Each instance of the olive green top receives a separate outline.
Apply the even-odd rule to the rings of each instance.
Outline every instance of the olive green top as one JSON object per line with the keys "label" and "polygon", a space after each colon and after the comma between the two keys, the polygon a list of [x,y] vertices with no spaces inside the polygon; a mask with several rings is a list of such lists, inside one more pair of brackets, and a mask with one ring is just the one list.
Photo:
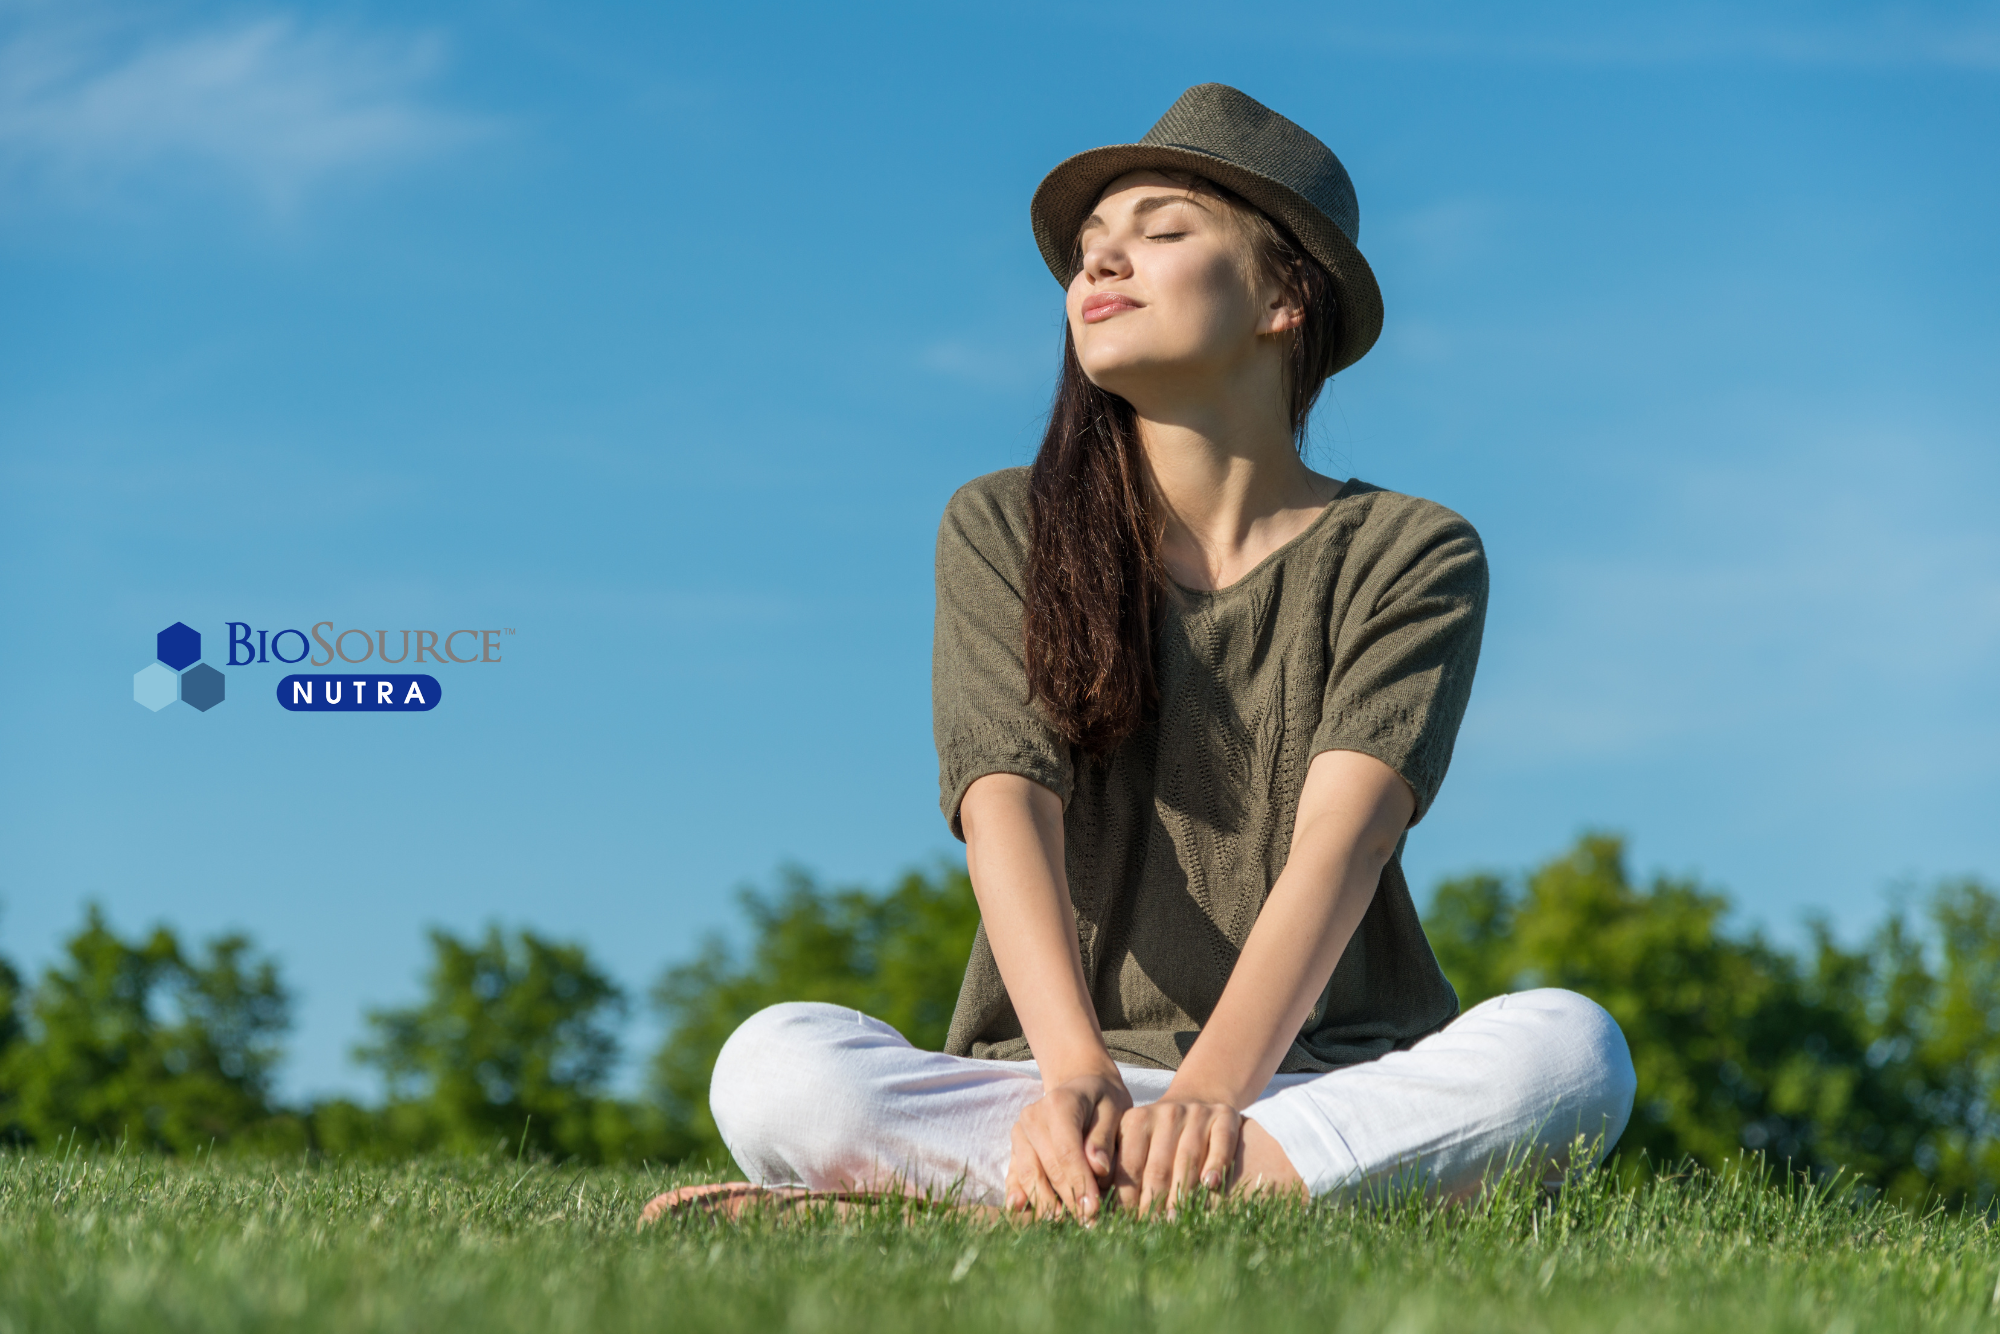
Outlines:
{"label": "olive green top", "polygon": [[[1028,698],[1021,633],[1023,574],[1029,538],[1026,469],[1004,470],[966,484],[947,505],[938,543],[933,698],[943,812],[960,838],[959,805],[969,784],[988,773],[1018,773],[1063,799],[1066,867],[1085,973],[1110,1054],[1121,1063],[1176,1069],[1216,1004],[1287,853],[1307,765],[1324,750],[1355,750],[1378,758],[1409,782],[1420,820],[1443,781],[1474,676],[1487,598],[1487,567],[1478,534],[1462,517],[1435,504],[1350,480],[1306,530],[1232,586],[1212,592],[1170,588],[1156,636],[1159,718],[1101,758],[1063,744]],[[1459,1005],[1425,938],[1401,868],[1401,841],[1362,921],[1279,1071],[1324,1071],[1406,1047],[1453,1019]],[[1028,1059],[1031,1055],[981,926],[947,1037],[946,1051],[986,1059]]]}

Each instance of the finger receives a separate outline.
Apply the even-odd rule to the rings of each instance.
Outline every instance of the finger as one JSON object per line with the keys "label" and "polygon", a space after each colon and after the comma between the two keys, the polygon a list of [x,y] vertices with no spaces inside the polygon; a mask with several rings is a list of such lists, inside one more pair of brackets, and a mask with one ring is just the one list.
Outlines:
{"label": "finger", "polygon": [[1116,1151],[1116,1166],[1113,1179],[1120,1209],[1137,1210],[1141,1195],[1141,1176],[1145,1166],[1150,1139],[1150,1111],[1146,1108],[1137,1108],[1125,1113],[1121,1121]]}
{"label": "finger", "polygon": [[1210,1126],[1215,1114],[1203,1107],[1190,1113],[1176,1141],[1167,1207],[1170,1216],[1176,1212],[1179,1203],[1196,1188],[1207,1151]]}
{"label": "finger", "polygon": [[1014,1133],[1015,1148],[1009,1167],[1008,1212],[1015,1217],[1048,1216],[1059,1201],[1043,1170],[1037,1153],[1023,1126],[1017,1123]]}
{"label": "finger", "polygon": [[1042,1219],[1052,1219],[1060,1216],[1062,1210],[1060,1197],[1037,1161],[1032,1163],[1028,1173],[1027,1187],[1029,1206],[1032,1216]]}
{"label": "finger", "polygon": [[1115,1154],[1121,1123],[1121,1113],[1116,1103],[1108,1098],[1102,1098],[1093,1107],[1093,1120],[1085,1136],[1084,1147],[1086,1161],[1100,1185],[1108,1182],[1113,1172]]}
{"label": "finger", "polygon": [[1074,1214],[1080,1218],[1095,1218],[1104,1201],[1102,1181],[1084,1146],[1084,1138],[1090,1129],[1088,1121],[1094,1111],[1092,1104],[1082,1104],[1081,1120],[1065,1120],[1053,1126],[1052,1157],[1042,1159],[1042,1166]]}
{"label": "finger", "polygon": [[1148,1149],[1148,1159],[1142,1175],[1142,1185],[1139,1212],[1144,1215],[1165,1202],[1170,1193],[1174,1156],[1185,1115],[1184,1109],[1177,1106],[1162,1108],[1156,1118]]}
{"label": "finger", "polygon": [[1048,1168],[1047,1163],[1038,1156],[1035,1162],[1033,1172],[1034,1211],[1038,1218],[1051,1221],[1061,1218],[1068,1209],[1060,1185]]}
{"label": "finger", "polygon": [[1212,1192],[1220,1192],[1227,1189],[1237,1156],[1242,1133],[1242,1118],[1239,1112],[1216,1116],[1210,1127],[1207,1151],[1201,1174],[1203,1187]]}
{"label": "finger", "polygon": [[1005,1209],[1011,1213],[1029,1207],[1032,1201],[1031,1169],[1035,1162],[1034,1151],[1024,1132],[1022,1125],[1017,1121],[1011,1132],[1011,1154],[1005,1180]]}
{"label": "finger", "polygon": [[1100,1201],[1097,1180],[1083,1154],[1081,1127],[1064,1117],[1035,1117],[1029,1119],[1026,1129],[1043,1171],[1066,1207],[1080,1219],[1087,1220],[1095,1216]]}

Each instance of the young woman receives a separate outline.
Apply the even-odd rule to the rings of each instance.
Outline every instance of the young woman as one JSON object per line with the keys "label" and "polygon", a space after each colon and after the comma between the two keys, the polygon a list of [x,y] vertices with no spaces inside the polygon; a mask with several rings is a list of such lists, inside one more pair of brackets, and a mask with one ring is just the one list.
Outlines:
{"label": "young woman", "polygon": [[1399,1178],[1460,1195],[1513,1152],[1559,1167],[1578,1139],[1602,1154],[1623,1130],[1635,1091],[1631,1062],[1617,1025],[1589,999],[1554,989],[1504,995],[1463,1014],[1422,933],[1398,854],[1442,782],[1473,679],[1487,598],[1485,554],[1471,525],[1439,505],[1311,471],[1299,456],[1308,415],[1327,377],[1362,357],[1381,328],[1380,294],[1354,243],[1358,213],[1346,171],[1318,139],[1237,91],[1208,84],[1187,91],[1143,140],[1071,157],[1042,182],[1031,210],[1043,257],[1067,288],[1065,360],[1046,435],[1034,465],[974,480],[949,502],[938,544],[934,708],[944,815],[964,841],[982,919],[944,1053],[918,1051],[880,1020],[827,1004],[779,1004],[744,1023],[717,1060],[710,1105],[727,1144],[754,1182],[676,1192],[648,1208],[737,1207],[749,1199],[851,1190],[953,1191],[970,1202],[1091,1219],[1110,1201],[1147,1213],[1201,1187],[1349,1194]]}

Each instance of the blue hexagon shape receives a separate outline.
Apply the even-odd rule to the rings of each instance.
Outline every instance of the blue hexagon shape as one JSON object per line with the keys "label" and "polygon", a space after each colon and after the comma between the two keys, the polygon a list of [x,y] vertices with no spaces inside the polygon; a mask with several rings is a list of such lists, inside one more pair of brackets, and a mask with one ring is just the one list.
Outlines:
{"label": "blue hexagon shape", "polygon": [[148,709],[156,712],[178,699],[178,679],[176,673],[156,662],[136,673],[133,679],[135,701]]}
{"label": "blue hexagon shape", "polygon": [[156,640],[156,655],[158,659],[177,671],[187,668],[201,658],[200,634],[180,621],[158,633]]}
{"label": "blue hexagon shape", "polygon": [[179,691],[182,701],[203,712],[222,702],[225,696],[225,675],[202,662],[180,676]]}

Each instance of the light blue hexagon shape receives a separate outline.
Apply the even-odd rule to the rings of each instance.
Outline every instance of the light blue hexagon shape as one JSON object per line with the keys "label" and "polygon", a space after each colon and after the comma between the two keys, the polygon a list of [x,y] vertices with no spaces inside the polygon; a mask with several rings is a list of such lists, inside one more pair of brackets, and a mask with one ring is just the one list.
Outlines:
{"label": "light blue hexagon shape", "polygon": [[179,699],[179,678],[177,672],[157,662],[136,673],[133,679],[134,698],[137,703],[156,712]]}

